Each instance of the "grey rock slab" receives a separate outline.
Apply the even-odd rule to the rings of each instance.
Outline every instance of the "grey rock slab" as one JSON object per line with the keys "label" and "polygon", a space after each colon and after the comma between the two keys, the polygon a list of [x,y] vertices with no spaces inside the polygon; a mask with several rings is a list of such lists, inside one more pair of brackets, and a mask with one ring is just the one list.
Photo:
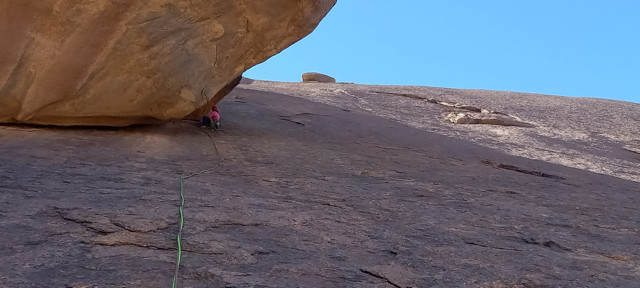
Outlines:
{"label": "grey rock slab", "polygon": [[183,257],[178,280],[179,287],[636,287],[640,274],[638,182],[548,162],[511,155],[470,141],[419,128],[360,109],[332,106],[282,94],[252,89],[243,83],[220,103],[223,125],[219,131],[204,131],[187,121],[119,129],[61,129],[19,126],[0,126],[0,263],[0,283],[7,287],[170,287],[176,259],[179,197],[179,175],[195,175],[185,180],[184,228],[182,238]]}

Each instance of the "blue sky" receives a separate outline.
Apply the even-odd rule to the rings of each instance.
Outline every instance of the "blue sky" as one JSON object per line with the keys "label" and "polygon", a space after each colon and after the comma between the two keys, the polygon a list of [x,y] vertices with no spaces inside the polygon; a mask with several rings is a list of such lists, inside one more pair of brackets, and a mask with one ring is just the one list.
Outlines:
{"label": "blue sky", "polygon": [[616,99],[640,103],[640,1],[634,0],[405,0],[398,1],[379,0],[340,0],[312,34],[275,56],[244,73],[249,78],[280,81],[300,81],[301,73],[314,71],[331,75],[341,82],[368,84],[417,85],[456,88],[471,88],[528,92],[558,95]]}

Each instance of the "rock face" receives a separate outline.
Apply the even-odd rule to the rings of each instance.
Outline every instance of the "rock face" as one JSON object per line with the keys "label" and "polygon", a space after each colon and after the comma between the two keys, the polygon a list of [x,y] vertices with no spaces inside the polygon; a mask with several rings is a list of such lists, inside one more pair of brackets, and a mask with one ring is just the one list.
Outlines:
{"label": "rock face", "polygon": [[175,0],[119,1],[44,0],[40,1],[0,1],[0,122],[65,125],[99,125],[120,126],[166,119],[179,119],[220,100],[225,94],[218,92],[228,86],[247,69],[265,60],[310,33],[336,2],[335,0],[297,0],[197,1]]}
{"label": "rock face", "polygon": [[302,74],[302,81],[305,82],[311,82],[330,83],[335,83],[336,79],[330,76],[324,74],[313,72],[310,72]]}
{"label": "rock face", "polygon": [[512,118],[507,115],[499,115],[488,113],[473,113],[465,112],[461,113],[451,112],[444,118],[451,122],[457,124],[482,124],[504,126],[532,127],[532,125],[527,123],[522,122]]}
{"label": "rock face", "polygon": [[[279,83],[245,80],[218,104],[224,109],[223,127],[210,135],[185,121],[114,129],[72,129],[0,126],[0,287],[170,287],[177,259],[176,236],[179,230],[180,176],[194,175],[184,180],[184,228],[182,232],[182,254],[177,287],[467,287],[471,288],[528,287],[637,287],[640,274],[639,209],[640,154],[629,151],[640,147],[640,104],[497,92],[432,88],[314,83]],[[536,126],[456,125],[442,118],[450,109],[482,110],[511,115]],[[550,153],[561,164],[532,159]],[[520,157],[503,153],[515,149],[530,156]],[[492,137],[495,149],[489,148],[483,137]],[[591,160],[581,168],[568,166]]]}
{"label": "rock face", "polygon": [[[499,91],[452,89],[432,87],[313,83],[298,84],[294,83],[261,81],[256,80],[250,84],[241,84],[237,87],[290,95],[338,107],[347,111],[365,111],[415,128],[465,140],[512,155],[524,157],[640,182],[640,104],[600,99],[571,98],[546,95]],[[296,117],[292,120],[308,125]]]}

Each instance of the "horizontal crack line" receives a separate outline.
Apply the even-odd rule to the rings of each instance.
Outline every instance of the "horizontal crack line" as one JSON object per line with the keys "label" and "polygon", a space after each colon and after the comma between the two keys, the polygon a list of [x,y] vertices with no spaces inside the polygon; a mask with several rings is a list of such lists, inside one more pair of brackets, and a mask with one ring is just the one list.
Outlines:
{"label": "horizontal crack line", "polygon": [[383,276],[371,271],[361,268],[360,267],[360,271],[371,276],[384,280],[390,284],[391,285],[398,288],[402,288],[403,287],[393,282],[389,279],[387,277]]}

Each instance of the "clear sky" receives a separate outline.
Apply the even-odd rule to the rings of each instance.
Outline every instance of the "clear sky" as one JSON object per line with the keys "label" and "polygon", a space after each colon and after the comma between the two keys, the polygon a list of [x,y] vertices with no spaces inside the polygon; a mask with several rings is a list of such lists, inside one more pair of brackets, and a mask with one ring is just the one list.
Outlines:
{"label": "clear sky", "polygon": [[414,85],[456,88],[474,88],[615,99],[640,103],[640,0],[344,0],[339,0],[337,4],[313,33],[284,51],[244,73],[249,78],[280,81],[300,81],[303,72],[320,72],[335,77],[337,81],[370,84]]}

